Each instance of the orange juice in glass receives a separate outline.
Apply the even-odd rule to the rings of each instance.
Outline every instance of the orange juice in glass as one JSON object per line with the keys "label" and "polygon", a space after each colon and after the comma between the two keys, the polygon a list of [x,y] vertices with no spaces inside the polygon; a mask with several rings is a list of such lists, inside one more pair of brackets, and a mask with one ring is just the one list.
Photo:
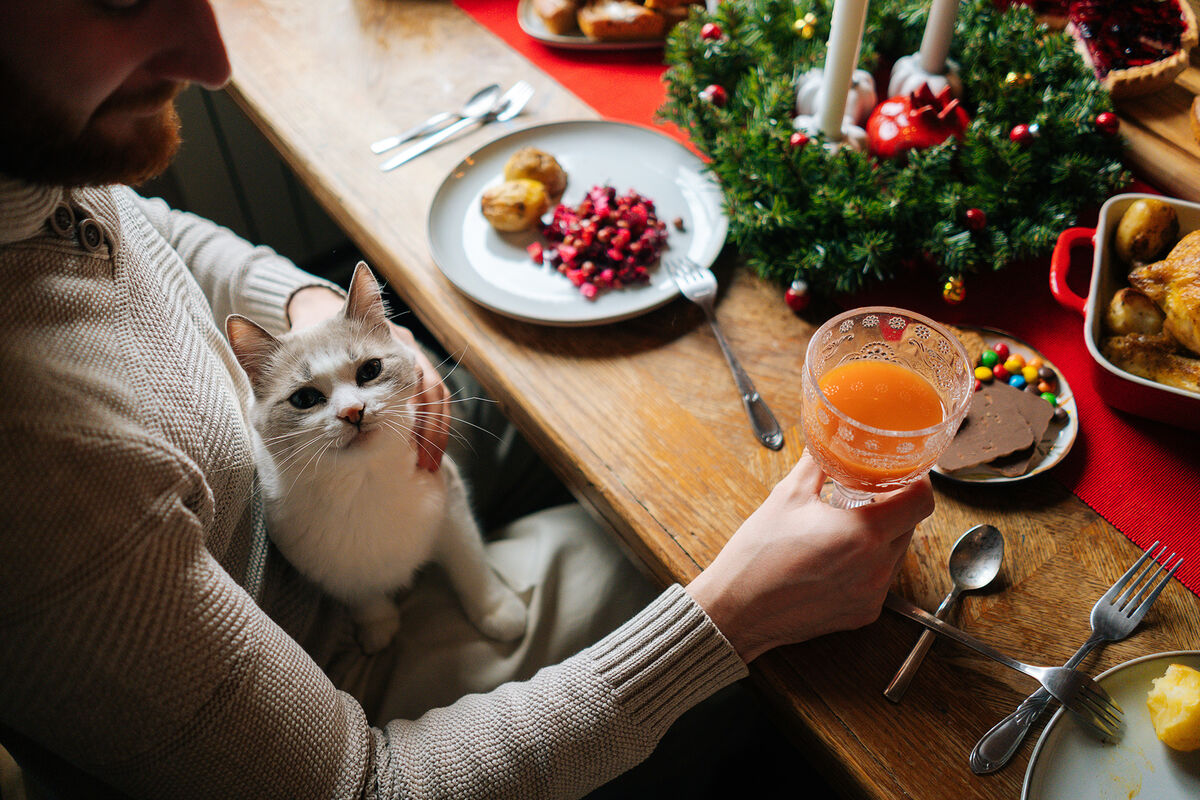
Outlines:
{"label": "orange juice in glass", "polygon": [[964,349],[957,339],[940,325],[917,313],[889,307],[867,307],[844,312],[821,325],[809,342],[802,372],[803,402],[802,423],[809,451],[831,480],[831,487],[821,495],[833,505],[847,509],[869,503],[875,494],[903,487],[927,473],[952,439],[969,407],[975,381]]}

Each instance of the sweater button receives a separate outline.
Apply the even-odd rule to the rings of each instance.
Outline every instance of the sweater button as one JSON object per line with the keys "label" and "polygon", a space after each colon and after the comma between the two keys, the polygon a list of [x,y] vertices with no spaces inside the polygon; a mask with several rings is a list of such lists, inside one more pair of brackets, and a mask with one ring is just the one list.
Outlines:
{"label": "sweater button", "polygon": [[79,223],[79,233],[81,242],[85,249],[92,253],[98,252],[105,244],[103,232],[98,222],[91,218],[87,218]]}
{"label": "sweater button", "polygon": [[60,203],[55,209],[50,218],[50,227],[58,236],[71,239],[75,224],[75,218],[74,213],[70,206],[64,203]]}

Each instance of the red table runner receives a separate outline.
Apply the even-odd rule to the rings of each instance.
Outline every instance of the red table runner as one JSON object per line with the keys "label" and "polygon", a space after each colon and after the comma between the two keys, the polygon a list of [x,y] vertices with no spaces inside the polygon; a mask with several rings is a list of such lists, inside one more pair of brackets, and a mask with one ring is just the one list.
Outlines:
{"label": "red table runner", "polygon": [[[1064,462],[1047,472],[1143,549],[1159,539],[1187,559],[1177,576],[1192,591],[1200,595],[1200,524],[1191,515],[1200,494],[1200,434],[1115,411],[1100,399],[1091,376],[1091,359],[1084,342],[1082,317],[1058,305],[1048,289],[1048,260],[1040,260],[989,274],[968,277],[966,301],[956,307],[945,304],[928,281],[890,286],[853,298],[853,305],[875,303],[907,307],[951,324],[968,324],[1004,330],[1036,347],[1064,373],[1074,392],[1080,423],[1078,438]],[[455,0],[457,5],[606,118],[658,127],[674,137],[686,140],[678,129],[655,122],[654,114],[665,99],[661,50],[597,52],[554,49],[526,35],[518,25],[516,0]],[[1086,296],[1089,269],[1084,265],[1072,272],[1074,288]],[[981,497],[994,488],[980,485]]]}

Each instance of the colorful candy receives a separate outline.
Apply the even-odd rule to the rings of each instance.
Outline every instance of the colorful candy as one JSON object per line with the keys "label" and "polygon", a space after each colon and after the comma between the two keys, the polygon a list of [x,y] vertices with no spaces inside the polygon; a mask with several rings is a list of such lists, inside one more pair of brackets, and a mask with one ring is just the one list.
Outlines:
{"label": "colorful candy", "polygon": [[1020,354],[1011,352],[1009,346],[1002,342],[998,342],[982,352],[974,371],[974,390],[978,391],[986,384],[994,380],[1006,382],[1014,388],[1036,394],[1055,407],[1055,419],[1060,421],[1066,418],[1068,412],[1060,404],[1057,388],[1058,377],[1055,371],[1046,364],[1042,357],[1034,355],[1027,358]]}

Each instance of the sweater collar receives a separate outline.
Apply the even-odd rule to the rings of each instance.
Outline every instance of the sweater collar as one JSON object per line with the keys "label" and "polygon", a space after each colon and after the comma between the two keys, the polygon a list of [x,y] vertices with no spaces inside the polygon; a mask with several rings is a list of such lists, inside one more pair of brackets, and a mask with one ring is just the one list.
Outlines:
{"label": "sweater collar", "polygon": [[115,245],[119,239],[119,214],[111,186],[65,189],[60,186],[30,183],[0,175],[0,246],[31,238],[39,233],[60,204],[65,202],[77,208],[76,218],[92,218],[100,225],[108,239]]}
{"label": "sweater collar", "polygon": [[37,234],[62,199],[65,192],[61,187],[28,183],[0,175],[0,246],[30,238]]}

